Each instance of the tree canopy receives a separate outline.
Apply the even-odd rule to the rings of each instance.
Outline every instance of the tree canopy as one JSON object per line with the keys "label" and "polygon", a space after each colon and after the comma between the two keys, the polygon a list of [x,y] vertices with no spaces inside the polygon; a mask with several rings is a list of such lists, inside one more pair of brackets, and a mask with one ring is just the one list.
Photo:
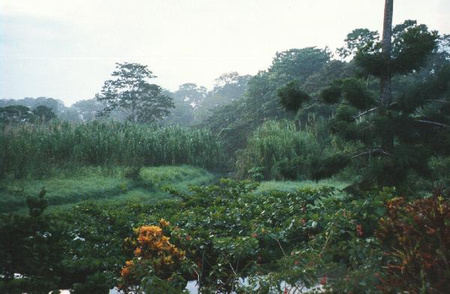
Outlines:
{"label": "tree canopy", "polygon": [[170,114],[170,110],[174,105],[171,97],[162,94],[162,88],[155,84],[150,84],[149,80],[156,77],[146,66],[135,63],[116,63],[116,70],[111,74],[116,79],[106,80],[100,93],[95,96],[97,100],[105,103],[106,107],[102,110],[101,115],[108,115],[113,111],[117,110],[124,113],[127,120],[140,123],[153,122],[162,118]]}
{"label": "tree canopy", "polygon": [[[340,170],[333,168],[337,161],[342,168],[351,159],[363,160],[365,165],[360,184],[389,186],[405,184],[411,172],[425,176],[431,175],[427,165],[431,156],[449,154],[450,146],[450,99],[450,61],[440,49],[445,43],[446,37],[428,29],[426,25],[420,25],[415,21],[408,20],[392,29],[392,50],[386,55],[377,33],[364,29],[355,30],[346,37],[347,44],[341,51],[345,57],[352,56],[357,68],[356,74],[350,77],[333,80],[328,86],[321,90],[318,96],[313,98],[302,90],[294,80],[278,91],[280,101],[286,109],[295,111],[303,109],[311,104],[322,104],[335,106],[335,114],[329,122],[330,129],[344,140],[355,142],[361,149],[354,154],[337,154],[340,160],[325,159],[318,166],[319,170]],[[389,84],[389,96],[386,100],[386,83],[392,83],[392,88]],[[318,172],[317,177],[325,176]],[[346,155],[347,161],[342,159]]]}

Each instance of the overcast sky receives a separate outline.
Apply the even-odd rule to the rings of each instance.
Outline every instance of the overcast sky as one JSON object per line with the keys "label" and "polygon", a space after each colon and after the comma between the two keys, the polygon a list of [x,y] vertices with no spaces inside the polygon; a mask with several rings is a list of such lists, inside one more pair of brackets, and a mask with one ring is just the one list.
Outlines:
{"label": "overcast sky", "polygon": [[[0,98],[15,98],[46,96],[61,99],[68,105],[78,100],[93,98],[114,69],[116,62],[137,62],[147,65],[158,77],[154,82],[170,90],[176,90],[179,85],[189,82],[211,87],[215,79],[223,73],[234,71],[244,74],[255,74],[260,70],[267,69],[277,51],[313,46],[334,48],[342,46],[346,34],[356,28],[367,28],[381,31],[384,0],[122,0],[0,0]],[[450,0],[395,0],[394,11],[394,24],[407,19],[415,19],[442,33],[450,33]]]}

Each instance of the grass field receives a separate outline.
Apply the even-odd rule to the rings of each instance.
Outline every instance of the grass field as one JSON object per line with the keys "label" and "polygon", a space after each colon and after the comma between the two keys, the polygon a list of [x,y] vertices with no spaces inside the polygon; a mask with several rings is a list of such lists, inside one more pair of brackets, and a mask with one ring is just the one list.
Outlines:
{"label": "grass field", "polygon": [[189,185],[200,185],[212,183],[215,179],[214,175],[203,169],[189,166],[165,166],[161,167],[148,167],[140,169],[136,177],[130,177],[130,169],[86,167],[74,170],[61,170],[46,179],[4,180],[0,182],[0,214],[26,209],[26,197],[38,195],[43,188],[47,190],[46,198],[49,203],[49,209],[62,208],[85,200],[96,201],[133,201],[148,202],[166,198],[171,195],[162,189],[167,186],[186,191]]}
{"label": "grass field", "polygon": [[333,187],[339,190],[346,188],[350,183],[330,179],[328,180],[322,180],[317,182],[313,181],[266,181],[261,183],[256,191],[258,193],[266,192],[274,190],[282,191],[287,192],[291,192],[295,191],[299,189],[310,188],[318,188],[326,186],[329,187]]}
{"label": "grass field", "polygon": [[[189,166],[162,166],[160,167],[146,167],[139,169],[87,167],[72,169],[64,169],[53,172],[51,176],[44,179],[9,180],[5,179],[0,182],[0,213],[7,213],[17,211],[26,212],[26,197],[38,195],[43,188],[47,190],[46,198],[49,203],[49,211],[65,209],[75,204],[83,201],[108,202],[120,202],[125,201],[145,203],[166,199],[172,196],[163,188],[170,187],[180,191],[187,192],[190,185],[203,185],[210,184],[217,180],[216,176],[201,168]],[[289,192],[308,187],[313,188],[327,186],[344,189],[348,184],[343,182],[328,180],[318,182],[308,181],[297,182],[293,181],[270,181],[262,182],[255,193],[261,193],[276,190]]]}

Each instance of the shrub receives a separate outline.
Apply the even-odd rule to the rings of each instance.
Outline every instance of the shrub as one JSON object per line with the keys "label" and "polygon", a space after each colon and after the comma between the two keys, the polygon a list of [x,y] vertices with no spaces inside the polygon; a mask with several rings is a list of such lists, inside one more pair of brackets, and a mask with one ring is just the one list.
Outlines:
{"label": "shrub", "polygon": [[247,178],[254,177],[255,169],[266,179],[291,180],[310,178],[312,171],[312,162],[319,158],[324,156],[331,144],[330,138],[319,138],[315,132],[311,129],[303,131],[297,131],[294,123],[284,121],[282,122],[269,121],[256,130],[249,140],[246,148],[237,154],[237,166],[238,176],[242,178]]}
{"label": "shrub", "polygon": [[389,202],[387,206],[387,217],[381,220],[380,228],[377,235],[385,250],[384,269],[380,278],[381,283],[380,289],[385,292],[432,293],[450,293],[450,268],[449,264],[450,256],[450,204],[448,200],[436,194],[432,197],[418,200],[408,204],[404,198],[398,198]]}
{"label": "shrub", "polygon": [[[168,228],[169,224],[165,219],[160,219],[160,226],[152,225],[142,226],[136,229],[137,239],[131,242],[137,244],[134,253],[135,257],[131,260],[126,261],[126,265],[121,269],[121,285],[118,287],[126,293],[146,293],[145,288],[150,286],[154,290],[158,289],[162,291],[168,289],[179,288],[184,289],[186,282],[178,273],[185,258],[185,252],[179,249],[170,242],[170,238],[163,233],[163,229]],[[143,279],[147,279],[142,290],[141,286]]]}

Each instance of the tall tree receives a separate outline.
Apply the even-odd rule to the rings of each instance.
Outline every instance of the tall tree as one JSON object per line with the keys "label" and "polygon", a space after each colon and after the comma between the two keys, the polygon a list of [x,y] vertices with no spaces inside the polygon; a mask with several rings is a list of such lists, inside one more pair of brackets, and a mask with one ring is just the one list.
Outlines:
{"label": "tall tree", "polygon": [[[362,178],[361,184],[371,185],[407,187],[408,176],[414,173],[429,177],[428,161],[432,155],[447,155],[450,149],[450,109],[449,105],[450,77],[450,61],[440,51],[443,46],[438,46],[446,40],[426,26],[410,20],[391,28],[392,8],[392,1],[386,1],[385,26],[383,38],[380,42],[377,33],[362,29],[353,31],[347,38],[346,54],[354,55],[353,62],[358,66],[358,74],[352,77],[335,80],[327,87],[321,91],[316,103],[323,103],[331,105],[336,108],[335,114],[330,123],[331,130],[346,141],[357,142],[361,149],[353,154],[347,153],[328,158],[317,164],[316,178],[328,176],[337,171],[352,159],[366,162],[360,174]],[[314,98],[306,94],[293,82],[278,92],[284,107],[293,110],[302,109],[314,102]],[[420,70],[425,64],[427,71]]]}
{"label": "tall tree", "polygon": [[201,122],[207,119],[220,107],[231,104],[233,102],[241,99],[247,89],[248,82],[251,78],[250,74],[241,76],[236,72],[231,72],[223,74],[215,80],[214,88],[210,91],[209,91],[196,115],[197,120]]}
{"label": "tall tree", "polygon": [[77,112],[79,119],[83,122],[89,122],[95,120],[97,114],[101,112],[104,108],[104,104],[99,101],[95,99],[90,99],[88,100],[81,100],[73,104],[71,108]]}
{"label": "tall tree", "polygon": [[0,122],[7,124],[8,123],[14,123],[29,122],[33,120],[34,116],[30,108],[22,105],[10,105],[12,106],[0,107]]}
{"label": "tall tree", "polygon": [[36,121],[38,121],[42,123],[46,123],[54,119],[56,119],[56,115],[52,110],[52,109],[48,107],[43,105],[40,105],[36,107],[32,112],[35,117]]}
{"label": "tall tree", "polygon": [[134,122],[153,122],[162,118],[170,114],[170,110],[174,105],[171,97],[162,94],[162,88],[155,84],[150,84],[149,80],[156,77],[152,73],[146,66],[135,63],[116,63],[116,69],[112,74],[115,79],[105,81],[101,93],[96,95],[97,100],[105,103],[106,107],[102,110],[101,115],[108,115],[113,111],[117,110],[123,112],[128,120]]}
{"label": "tall tree", "polygon": [[[393,4],[394,0],[385,0],[384,16],[383,27],[382,51],[383,57],[386,61],[386,65],[385,69],[380,76],[380,81],[381,91],[380,100],[379,106],[381,111],[385,111],[389,106],[392,100],[391,74],[391,62],[392,40],[392,30],[393,8]],[[388,133],[383,135],[381,146],[383,147],[381,148],[387,152],[392,151],[393,147],[393,136]]]}

